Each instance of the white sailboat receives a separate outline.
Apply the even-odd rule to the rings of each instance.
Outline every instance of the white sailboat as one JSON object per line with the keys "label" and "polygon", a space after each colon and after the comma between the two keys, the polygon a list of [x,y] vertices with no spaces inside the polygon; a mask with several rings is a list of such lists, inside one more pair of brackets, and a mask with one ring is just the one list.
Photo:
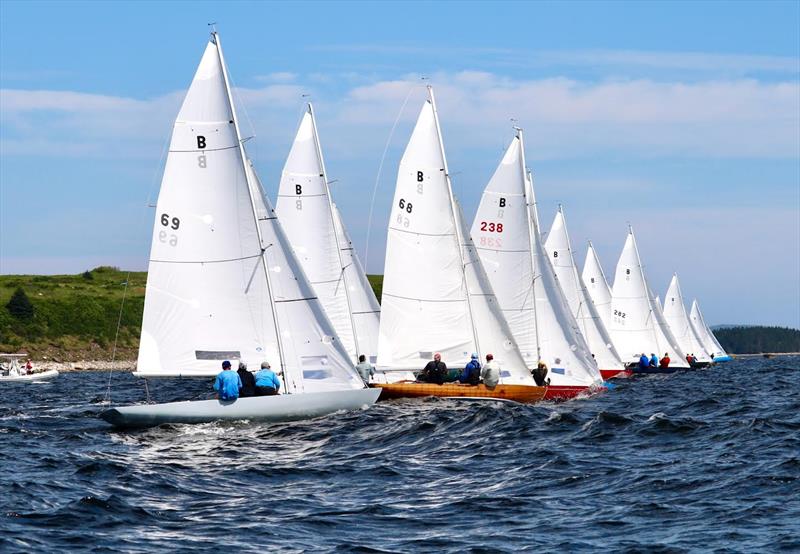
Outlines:
{"label": "white sailboat", "polygon": [[514,335],[527,366],[533,368],[542,360],[548,366],[551,383],[548,394],[567,396],[602,382],[601,376],[567,303],[541,241],[531,179],[525,167],[523,132],[517,128],[516,134],[484,192],[472,228],[472,237],[503,313]]}
{"label": "white sailboat", "polygon": [[603,377],[607,379],[624,371],[625,367],[599,314],[590,297],[582,278],[578,273],[572,251],[564,213],[560,205],[545,241],[545,246],[562,290],[578,325],[588,344]]}
{"label": "white sailboat", "polygon": [[692,306],[690,312],[690,321],[693,327],[710,358],[715,362],[721,362],[730,361],[731,357],[727,354],[718,341],[711,330],[705,322],[697,300],[693,300]]}
{"label": "white sailboat", "polygon": [[686,354],[693,354],[699,363],[706,363],[711,361],[710,357],[702,343],[700,338],[692,325],[686,310],[677,274],[674,274],[668,287],[663,308],[664,316],[680,346]]}
{"label": "white sailboat", "polygon": [[581,275],[588,294],[594,304],[597,311],[606,328],[609,332],[613,321],[612,308],[612,292],[604,273],[598,257],[594,248],[590,240],[588,248],[583,270]]}
{"label": "white sailboat", "polygon": [[[504,386],[520,386],[531,390],[544,388],[536,387],[504,318],[463,220],[461,209],[453,196],[432,87],[428,87],[428,98],[423,106],[399,167],[393,206],[388,231],[381,311],[378,370],[386,370],[387,392],[394,390],[392,383],[413,378],[410,370],[420,370],[438,351],[449,366],[463,368],[474,351],[482,358],[491,352],[501,368],[500,388]],[[472,386],[446,385],[427,385],[439,388],[429,393],[447,397]],[[417,385],[408,384],[404,388],[411,389]]]}
{"label": "white sailboat", "polygon": [[165,423],[192,423],[226,419],[282,421],[317,416],[374,403],[378,393],[364,388],[295,257],[244,151],[219,38],[214,31],[176,120],[159,194],[151,250],[140,345],[136,375],[146,377],[189,376],[212,376],[220,371],[221,360],[269,361],[281,370],[283,395],[238,399],[234,401],[207,400],[117,407],[104,411],[100,417],[117,426],[147,426]]}
{"label": "white sailboat", "polygon": [[343,224],[338,210],[332,200],[312,105],[309,103],[301,121],[297,134],[282,173],[276,206],[277,214],[295,253],[351,359],[355,361],[363,353],[372,363],[376,363],[380,308]]}
{"label": "white sailboat", "polygon": [[[616,268],[612,297],[612,324],[609,330],[623,360],[627,363],[636,362],[642,353],[648,356],[654,352],[660,359],[666,352],[672,360],[667,371],[672,371],[676,368],[685,368],[689,367],[682,350],[675,339],[665,321],[646,280],[632,228],[629,228],[629,232]],[[657,367],[653,372],[660,372]]]}

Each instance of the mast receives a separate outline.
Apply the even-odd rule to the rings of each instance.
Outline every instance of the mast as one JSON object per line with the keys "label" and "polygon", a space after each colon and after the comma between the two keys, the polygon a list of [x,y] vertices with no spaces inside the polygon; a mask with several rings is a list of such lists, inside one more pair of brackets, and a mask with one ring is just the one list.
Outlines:
{"label": "mast", "polygon": [[[534,198],[532,196],[532,174],[526,167],[523,135],[523,131],[520,127],[515,127],[520,143],[520,158],[521,170],[524,180],[523,193],[526,203],[526,208],[528,224],[528,232],[530,255],[532,281],[533,309],[537,355],[537,363],[542,360],[541,355],[541,342],[539,334],[538,311],[538,306],[536,294],[536,281],[537,277],[534,256],[534,241],[539,235],[537,218]],[[529,186],[531,194],[529,197]]]}
{"label": "mast", "polygon": [[580,316],[580,315],[583,310],[584,299],[583,290],[583,284],[577,272],[577,269],[575,265],[569,235],[562,204],[559,203],[558,210],[561,215],[562,222],[564,229],[564,234],[567,240],[567,247],[573,280],[574,280],[579,302],[578,311],[574,314],[578,325],[583,327],[582,332],[587,339],[588,344],[588,330],[587,325]]}
{"label": "mast", "polygon": [[361,353],[359,348],[357,331],[353,314],[349,287],[347,285],[346,269],[343,262],[341,254],[341,245],[339,241],[339,234],[336,228],[336,215],[334,212],[333,204],[327,178],[327,172],[325,167],[314,114],[311,102],[307,105],[311,119],[315,146],[322,177],[326,191],[328,206],[336,244],[337,256],[339,263],[341,277],[344,288],[349,318],[352,329],[356,359]]}
{"label": "mast", "polygon": [[255,201],[247,167],[248,161],[244,148],[234,104],[231,93],[229,79],[220,41],[217,31],[212,31],[212,40],[216,46],[222,70],[226,93],[230,107],[244,174],[247,181],[248,194],[253,218],[261,252],[260,257],[266,280],[267,289],[276,335],[280,366],[286,393],[291,394],[289,390],[280,328],[270,277],[265,258],[266,248],[264,244],[255,205]]}
{"label": "mast", "polygon": [[443,142],[433,90],[431,85],[427,86],[429,101],[431,102],[437,134],[437,137],[443,162],[451,210],[451,214],[456,232],[457,245],[462,272],[462,281],[464,285],[466,296],[470,323],[476,350],[480,358],[482,354],[474,322],[471,297],[466,275],[466,269],[463,250],[464,240],[462,233],[460,221],[457,216],[455,203],[453,195],[449,170],[447,164]]}

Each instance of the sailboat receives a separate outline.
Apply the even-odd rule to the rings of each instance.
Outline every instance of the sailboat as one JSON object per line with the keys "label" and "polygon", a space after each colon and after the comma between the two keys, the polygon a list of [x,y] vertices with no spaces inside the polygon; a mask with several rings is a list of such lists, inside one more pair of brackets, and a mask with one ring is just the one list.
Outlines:
{"label": "sailboat", "polygon": [[276,206],[276,212],[294,251],[346,350],[353,361],[363,353],[371,363],[376,363],[380,308],[359,259],[356,254],[331,195],[312,105],[309,103],[302,118],[298,131],[282,173]]}
{"label": "sailboat", "polygon": [[563,207],[559,206],[547,237],[545,245],[561,288],[578,325],[591,350],[603,378],[607,379],[625,371],[625,367],[597,310],[590,297],[582,278],[578,273],[572,252]]}
{"label": "sailboat", "polygon": [[[501,311],[464,223],[461,209],[453,195],[441,134],[433,89],[428,87],[428,97],[423,106],[399,166],[393,205],[388,228],[380,324],[377,386],[383,390],[383,397],[443,396],[449,397],[490,398],[530,402],[545,398],[546,388],[536,386]],[[436,353],[441,353],[442,359],[449,367],[464,367],[474,351],[482,361],[486,354],[492,353],[500,368],[500,383],[492,390],[481,384],[476,386],[447,383],[442,385],[413,382],[413,371],[421,369]]]}
{"label": "sailboat", "polygon": [[519,347],[527,367],[535,369],[540,361],[548,365],[550,382],[547,398],[568,398],[602,383],[602,378],[567,303],[541,240],[531,178],[525,166],[523,131],[516,127],[516,134],[484,191],[471,231],[472,237],[501,309]]}
{"label": "sailboat", "polygon": [[692,324],[686,311],[677,274],[676,272],[672,278],[665,296],[664,310],[664,316],[679,344],[685,353],[694,355],[696,361],[689,364],[693,367],[703,367],[709,365],[712,361]]}
{"label": "sailboat", "polygon": [[715,362],[724,362],[729,361],[733,358],[727,354],[718,341],[711,330],[705,322],[697,300],[693,300],[692,306],[690,312],[690,321],[693,327],[710,358]]}
{"label": "sailboat", "polygon": [[632,228],[629,227],[628,235],[617,265],[612,295],[612,322],[610,330],[624,362],[634,365],[642,353],[649,355],[654,352],[660,359],[666,352],[672,360],[668,368],[650,368],[645,372],[660,373],[669,373],[681,368],[689,368],[684,354],[666,323],[645,277]]}
{"label": "sailboat", "polygon": [[339,410],[354,409],[376,402],[378,394],[363,385],[299,265],[244,150],[218,33],[213,32],[176,120],[162,180],[154,226],[136,375],[144,377],[207,377],[219,373],[222,360],[270,361],[282,377],[282,395],[231,400],[205,400],[113,407],[99,416],[118,427],[138,427],[172,423],[193,423],[223,420],[285,421],[325,415]]}

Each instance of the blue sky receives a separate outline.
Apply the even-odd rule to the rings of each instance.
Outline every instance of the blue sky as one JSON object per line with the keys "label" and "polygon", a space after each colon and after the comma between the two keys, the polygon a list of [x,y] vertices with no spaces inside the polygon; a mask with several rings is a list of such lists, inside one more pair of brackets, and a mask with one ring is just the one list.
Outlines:
{"label": "blue sky", "polygon": [[[709,323],[758,323],[800,326],[800,2],[584,3],[341,3],[271,4],[256,2],[19,2],[3,0],[0,13],[0,273],[71,273],[102,264],[145,270],[156,194],[172,122],[207,40],[207,22],[218,22],[246,134],[256,135],[247,145],[272,196],[301,113],[305,93],[315,102],[319,128],[336,199],[362,258],[370,228],[368,270],[382,271],[386,223],[397,164],[424,95],[422,76],[435,85],[454,188],[469,219],[512,133],[510,117],[526,129],[528,162],[534,171],[541,218],[547,229],[559,202],[564,204],[573,246],[582,265],[586,239],[593,239],[608,275],[612,275],[629,221],[634,227],[651,286],[662,295],[674,270],[680,275],[684,294],[699,299]],[[379,180],[372,226],[367,219],[379,162],[388,139],[390,144]]]}

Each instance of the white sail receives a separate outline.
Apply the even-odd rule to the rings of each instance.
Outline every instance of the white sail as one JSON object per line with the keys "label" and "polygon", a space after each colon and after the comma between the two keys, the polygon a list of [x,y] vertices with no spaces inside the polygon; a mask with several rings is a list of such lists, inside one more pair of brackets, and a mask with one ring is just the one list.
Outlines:
{"label": "white sail", "polygon": [[703,346],[700,338],[692,325],[686,310],[677,274],[674,274],[669,285],[665,298],[663,310],[665,318],[679,344],[685,353],[694,355],[698,361],[709,361],[710,357]]}
{"label": "white sail", "polygon": [[566,303],[551,265],[541,243],[534,205],[532,185],[526,172],[521,130],[518,132],[484,191],[471,231],[473,240],[504,315],[513,333],[527,367],[535,367],[540,359],[550,367],[551,384],[562,386],[589,386],[602,380]]}
{"label": "white sail", "polygon": [[264,257],[280,332],[284,371],[289,391],[316,392],[345,388],[362,388],[363,384],[346,352],[311,285],[306,277],[282,227],[281,221],[276,215],[251,164],[248,159],[249,176],[254,190],[254,200],[264,247]]}
{"label": "white sail", "polygon": [[704,346],[707,353],[714,356],[714,359],[727,358],[728,355],[718,341],[711,330],[705,322],[697,300],[693,300],[690,315],[690,320],[693,327],[699,337],[701,342]]}
{"label": "white sail", "polygon": [[222,360],[270,361],[275,367],[283,367],[289,393],[363,387],[334,336],[333,330],[318,307],[314,307],[313,295],[281,232],[245,160],[217,35],[212,35],[176,121],[158,200],[149,265],[137,374],[144,376],[197,376],[218,374]]}
{"label": "white sail", "polygon": [[595,306],[596,309],[607,330],[611,328],[613,319],[612,312],[612,293],[594,248],[591,242],[589,242],[587,253],[582,274],[582,278],[588,293]]}
{"label": "white sail", "polygon": [[356,273],[356,267],[361,268],[331,198],[312,106],[308,104],[281,176],[276,210],[297,257],[352,360],[363,353],[374,361],[377,354],[377,341],[379,317],[379,307],[365,277]]}
{"label": "white sail", "polygon": [[663,320],[663,316],[646,281],[632,229],[630,229],[622,252],[617,265],[612,296],[612,324],[609,330],[624,362],[636,361],[642,353],[649,355],[654,352],[659,358],[668,353],[673,367],[688,367],[685,356]]}
{"label": "white sail", "polygon": [[572,252],[563,209],[559,207],[547,237],[545,246],[562,290],[581,332],[586,340],[599,368],[603,370],[623,370],[624,365],[603,322],[600,317],[581,277],[578,273]]}
{"label": "white sail", "polygon": [[[429,87],[429,98],[424,104],[399,167],[393,206],[388,231],[381,311],[378,366],[392,369],[415,369],[423,367],[435,352],[440,352],[447,365],[457,367],[467,363],[472,352],[482,355],[492,353],[501,366],[501,383],[534,384],[503,317],[463,222],[461,210],[452,195],[432,91]],[[388,380],[408,378],[408,374],[388,373]]]}

